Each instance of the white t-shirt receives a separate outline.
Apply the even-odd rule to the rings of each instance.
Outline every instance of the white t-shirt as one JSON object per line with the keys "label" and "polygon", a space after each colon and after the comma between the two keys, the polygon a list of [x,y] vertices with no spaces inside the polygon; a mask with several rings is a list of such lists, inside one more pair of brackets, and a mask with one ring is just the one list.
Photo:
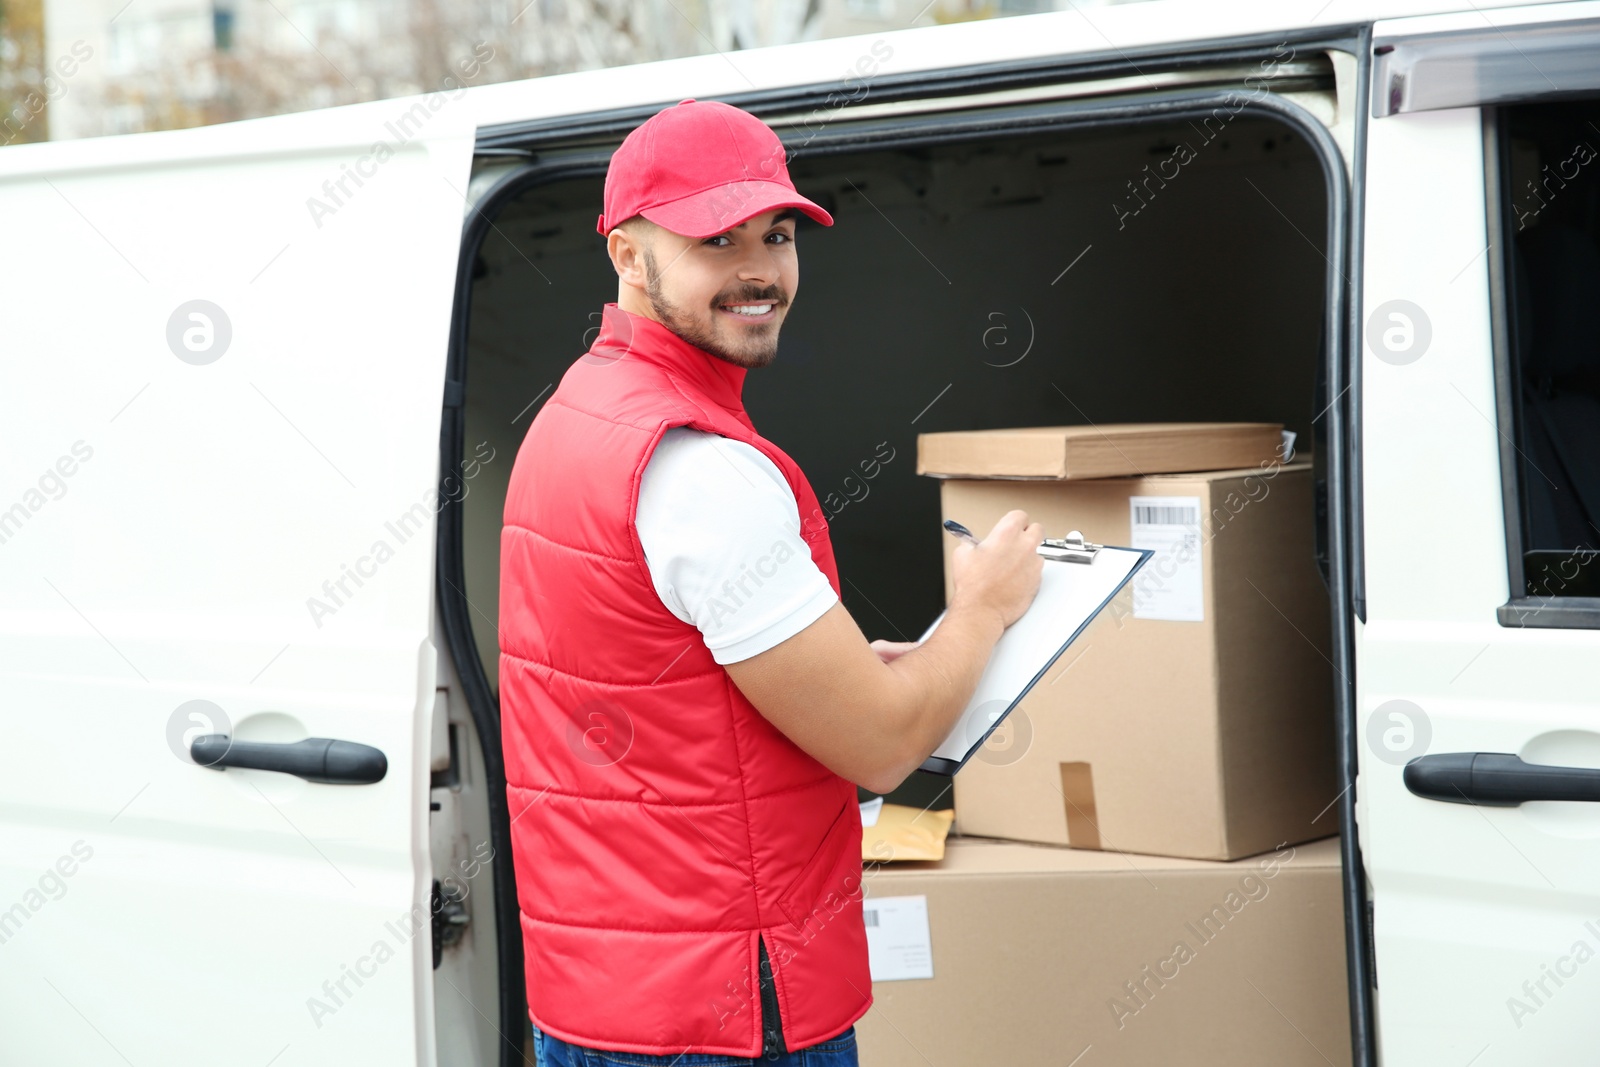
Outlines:
{"label": "white t-shirt", "polygon": [[775,464],[752,445],[688,427],[674,427],[664,432],[643,473],[635,523],[655,588],[663,604],[677,617],[698,627],[717,664],[734,663],[770,649],[810,625],[838,600],[826,576],[818,569],[800,532],[799,510],[791,488]]}

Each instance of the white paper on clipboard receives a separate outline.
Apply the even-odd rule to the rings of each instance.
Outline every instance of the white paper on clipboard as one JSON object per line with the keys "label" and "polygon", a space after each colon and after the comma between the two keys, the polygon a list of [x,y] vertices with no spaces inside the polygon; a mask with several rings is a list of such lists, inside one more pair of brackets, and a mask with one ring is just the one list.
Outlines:
{"label": "white paper on clipboard", "polygon": [[[1023,616],[1007,628],[997,644],[967,706],[949,734],[922,765],[923,770],[953,775],[976,751],[1061,654],[1153,554],[1150,550],[1103,546],[1089,564],[1045,560],[1037,595]],[[942,612],[919,640],[927,639],[946,615]]]}

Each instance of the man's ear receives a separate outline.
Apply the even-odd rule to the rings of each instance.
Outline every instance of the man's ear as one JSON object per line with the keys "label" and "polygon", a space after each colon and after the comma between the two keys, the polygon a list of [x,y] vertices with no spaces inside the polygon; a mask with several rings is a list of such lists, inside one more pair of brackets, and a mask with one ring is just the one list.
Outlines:
{"label": "man's ear", "polygon": [[621,283],[642,290],[646,289],[648,278],[644,262],[645,235],[642,228],[625,222],[613,229],[607,236],[608,254]]}

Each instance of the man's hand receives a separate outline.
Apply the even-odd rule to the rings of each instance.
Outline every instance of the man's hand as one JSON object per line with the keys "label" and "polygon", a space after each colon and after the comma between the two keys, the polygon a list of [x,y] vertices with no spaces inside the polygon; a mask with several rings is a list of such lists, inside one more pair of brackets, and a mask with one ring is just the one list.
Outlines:
{"label": "man's hand", "polygon": [[1037,593],[1045,559],[1035,551],[1043,541],[1042,524],[1028,524],[1026,512],[1018,509],[1004,515],[978,546],[964,540],[954,550],[950,564],[952,583],[951,606],[975,604],[1000,612],[1003,627],[1008,627],[1028,609]]}

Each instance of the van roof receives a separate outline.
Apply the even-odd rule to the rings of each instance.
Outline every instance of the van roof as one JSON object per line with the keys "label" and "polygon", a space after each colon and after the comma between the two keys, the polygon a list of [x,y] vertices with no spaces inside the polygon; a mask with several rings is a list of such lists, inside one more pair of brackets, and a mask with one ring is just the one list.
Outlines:
{"label": "van roof", "polygon": [[[1191,0],[1152,1],[896,30],[540,77],[169,131],[158,131],[9,146],[0,152],[0,178],[225,158],[266,157],[347,146],[366,152],[390,122],[403,115],[423,116],[428,137],[463,134],[498,124],[672,103],[688,95],[703,99],[868,77],[856,64],[891,49],[891,57],[874,68],[893,75],[1057,56],[1130,56],[1166,46],[1296,34],[1315,27],[1335,29],[1402,17],[1425,16],[1426,31],[1479,28],[1548,19],[1548,7],[1518,12],[1542,0],[1508,3],[1489,10],[1461,9],[1464,0],[1330,0],[1307,17],[1304,4],[1241,2],[1196,4]],[[1562,18],[1600,17],[1600,0],[1585,0],[1560,7]]]}

